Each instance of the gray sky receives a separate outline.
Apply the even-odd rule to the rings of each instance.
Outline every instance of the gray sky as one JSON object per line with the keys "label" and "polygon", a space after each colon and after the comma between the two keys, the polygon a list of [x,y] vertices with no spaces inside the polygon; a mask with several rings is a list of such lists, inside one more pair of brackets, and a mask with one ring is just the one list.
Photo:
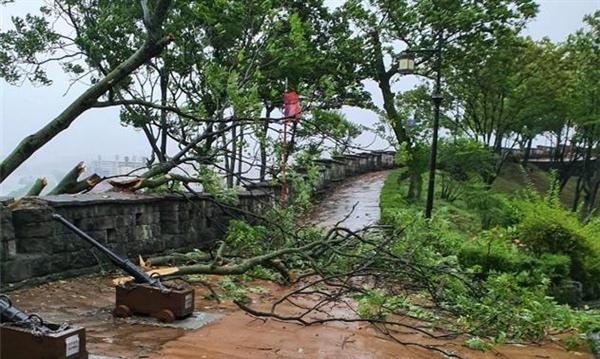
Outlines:
{"label": "gray sky", "polygon": [[[18,181],[21,176],[41,176],[52,175],[47,171],[65,172],[81,160],[89,160],[101,155],[105,158],[113,159],[115,155],[144,156],[148,154],[144,137],[141,133],[120,125],[118,119],[118,108],[87,111],[75,121],[73,125],[32,156],[25,164],[0,186],[0,193],[7,193],[19,186]],[[0,158],[4,158],[18,143],[24,137],[38,130],[70,104],[86,88],[80,84],[69,88],[69,79],[60,75],[60,69],[52,72],[58,75],[53,77],[54,83],[51,87],[34,87],[27,83],[19,87],[11,86],[0,80]],[[582,27],[582,17],[600,9],[600,0],[541,0],[540,5],[540,12],[537,19],[530,24],[526,33],[537,39],[546,36],[555,41],[562,41],[569,34]],[[37,10],[43,2],[38,0],[17,0],[15,4],[0,7],[0,28],[4,29],[10,22],[10,15],[18,15]],[[370,125],[377,121],[376,116],[368,111],[350,109],[345,112],[349,119],[355,122]],[[368,84],[368,88],[374,95],[376,102],[381,103],[377,87],[372,84]],[[415,84],[414,79],[402,80],[401,88],[409,88]],[[371,142],[373,136],[363,136],[361,142]],[[382,148],[385,144],[380,141],[375,145]]]}

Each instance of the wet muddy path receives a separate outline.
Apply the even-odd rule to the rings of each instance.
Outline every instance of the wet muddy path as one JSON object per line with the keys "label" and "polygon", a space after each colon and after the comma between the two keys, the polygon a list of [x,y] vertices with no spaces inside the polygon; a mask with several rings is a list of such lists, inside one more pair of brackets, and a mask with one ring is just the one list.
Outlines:
{"label": "wet muddy path", "polygon": [[[409,345],[400,345],[364,323],[351,323],[333,322],[325,324],[305,326],[268,319],[257,319],[241,311],[229,300],[219,302],[205,299],[211,294],[205,286],[196,286],[196,310],[222,314],[223,318],[197,330],[187,330],[143,324],[127,319],[116,319],[111,316],[114,299],[114,288],[111,277],[83,277],[76,279],[56,282],[8,293],[15,304],[28,312],[38,314],[46,320],[60,323],[66,321],[86,328],[89,353],[108,358],[163,358],[184,359],[209,358],[213,359],[226,358],[252,359],[257,358],[339,358],[368,359],[409,358],[437,358],[440,354],[422,347],[433,345],[458,354],[463,358],[592,358],[591,354],[567,352],[555,344],[532,346],[505,345],[497,351],[485,353],[466,349],[463,337],[450,340],[433,340],[413,331],[403,331],[399,337]],[[376,172],[357,177],[341,185],[332,194],[321,199],[314,214],[306,219],[310,224],[330,227],[338,224],[353,230],[376,223],[379,217],[379,193],[388,172]],[[250,305],[254,308],[263,308],[290,289],[267,282],[251,283]],[[283,308],[292,314],[297,308]]]}
{"label": "wet muddy path", "polygon": [[349,180],[338,187],[331,193],[325,196],[318,201],[315,211],[308,219],[309,223],[327,228],[333,227],[337,225],[353,230],[357,230],[377,223],[380,214],[379,205],[379,196],[381,189],[389,171],[380,171],[362,175]]}

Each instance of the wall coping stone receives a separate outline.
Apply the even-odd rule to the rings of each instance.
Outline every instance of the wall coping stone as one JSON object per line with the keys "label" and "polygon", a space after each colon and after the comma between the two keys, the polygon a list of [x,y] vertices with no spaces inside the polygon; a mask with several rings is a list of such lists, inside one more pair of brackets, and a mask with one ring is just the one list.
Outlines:
{"label": "wall coping stone", "polygon": [[114,192],[104,192],[106,193],[73,195],[66,194],[36,197],[38,200],[46,202],[54,207],[77,206],[107,203],[150,203],[159,201],[165,197],[134,193]]}
{"label": "wall coping stone", "polygon": [[327,165],[338,164],[342,165],[346,162],[333,158],[329,159],[319,159],[315,160],[315,163]]}
{"label": "wall coping stone", "polygon": [[0,196],[0,204],[4,205],[8,205],[14,202],[16,200],[12,197],[6,196]]}

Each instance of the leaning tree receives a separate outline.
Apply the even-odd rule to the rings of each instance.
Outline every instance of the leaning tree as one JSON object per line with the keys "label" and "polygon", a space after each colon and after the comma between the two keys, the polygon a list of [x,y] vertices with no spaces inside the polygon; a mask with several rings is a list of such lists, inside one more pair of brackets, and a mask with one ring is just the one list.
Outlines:
{"label": "leaning tree", "polygon": [[[492,41],[501,34],[522,28],[525,23],[537,14],[537,6],[533,0],[498,0],[483,2],[437,0],[425,1],[402,1],[398,2],[380,1],[370,2],[368,6],[359,0],[345,1],[338,12],[357,29],[353,36],[361,41],[363,45],[361,72],[363,77],[374,81],[379,87],[383,101],[383,113],[387,122],[391,127],[399,145],[406,149],[408,154],[405,158],[410,173],[411,183],[408,197],[414,199],[420,190],[422,180],[418,157],[414,153],[413,140],[407,130],[407,121],[398,110],[395,99],[397,94],[392,87],[397,80],[398,67],[396,62],[401,52],[408,48],[415,50],[422,49],[433,49],[441,44],[444,69],[463,62],[463,57],[473,43],[484,41]],[[426,68],[419,73],[427,77],[432,75],[433,62],[431,55],[424,53],[416,54],[418,64]]]}

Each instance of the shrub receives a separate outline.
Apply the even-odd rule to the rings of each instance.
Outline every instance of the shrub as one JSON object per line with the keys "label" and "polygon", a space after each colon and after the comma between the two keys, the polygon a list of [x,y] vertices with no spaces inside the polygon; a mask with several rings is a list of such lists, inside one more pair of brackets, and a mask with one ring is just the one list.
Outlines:
{"label": "shrub", "polygon": [[540,257],[546,254],[558,254],[567,256],[571,259],[570,270],[570,277],[574,280],[582,283],[584,290],[584,298],[597,298],[600,293],[600,247],[597,242],[597,233],[583,227],[574,214],[554,205],[539,201],[521,203],[523,218],[518,227],[521,242],[526,245],[533,254]]}
{"label": "shrub", "polygon": [[515,225],[519,222],[519,212],[507,195],[499,193],[494,193],[487,189],[481,188],[473,188],[469,195],[465,197],[465,201],[471,210],[479,215],[481,222],[481,228],[486,230],[496,227],[507,227]]}
{"label": "shrub", "polygon": [[558,284],[563,280],[569,278],[571,261],[570,257],[565,255],[546,253],[540,256],[533,255],[515,236],[514,230],[508,229],[494,229],[483,233],[479,237],[464,244],[458,253],[459,262],[462,266],[474,269],[486,278],[490,272],[505,273],[528,273],[527,280],[520,284],[525,285],[531,285],[539,281],[543,278],[549,278],[552,284]]}

